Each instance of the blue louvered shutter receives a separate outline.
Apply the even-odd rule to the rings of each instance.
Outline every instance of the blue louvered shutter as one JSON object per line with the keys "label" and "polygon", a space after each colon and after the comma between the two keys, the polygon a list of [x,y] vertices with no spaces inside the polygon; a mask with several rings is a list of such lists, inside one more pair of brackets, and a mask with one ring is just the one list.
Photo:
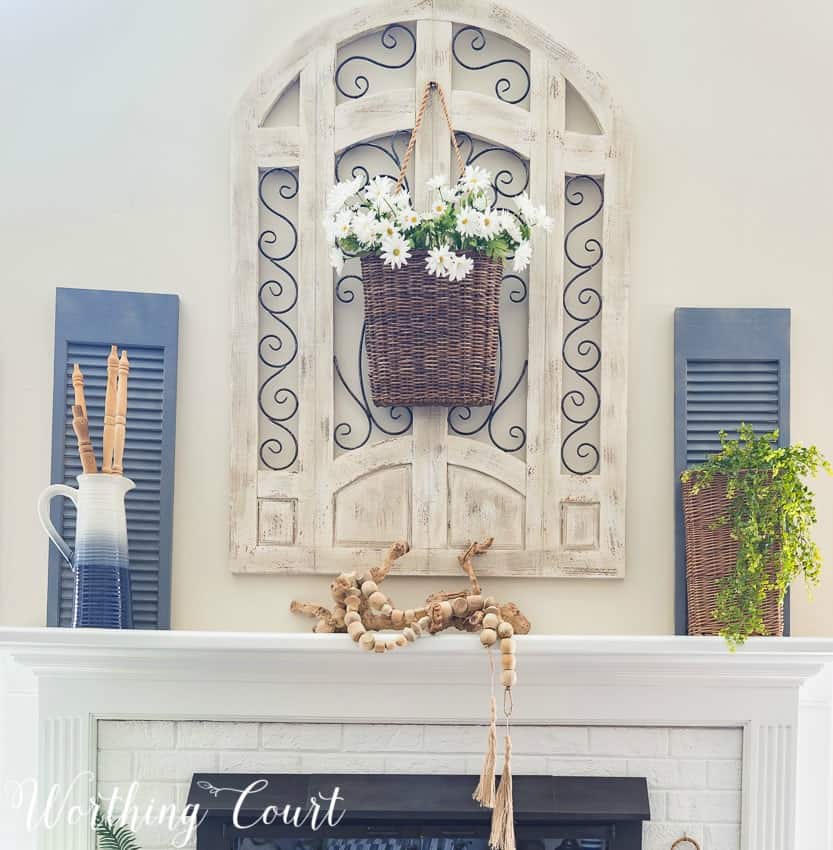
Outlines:
{"label": "blue louvered shutter", "polygon": [[[127,349],[130,362],[128,413],[123,473],[137,484],[126,500],[134,628],[142,629],[170,628],[172,522],[179,299],[173,295],[58,288],[56,302],[53,410],[52,482],[63,482],[75,486],[81,467],[72,426],[73,387],[71,381],[72,364],[78,361],[84,374],[90,432],[99,470],[101,466],[106,363],[111,344]],[[72,621],[73,575],[55,548],[50,545],[47,620],[49,626],[70,626]],[[52,521],[72,547],[75,528],[75,508],[67,499],[57,498],[51,502]]]}
{"label": "blue louvered shutter", "polygon": [[[720,449],[719,432],[724,429],[733,436],[741,423],[749,423],[759,434],[779,429],[781,445],[789,443],[789,392],[790,314],[789,309],[678,308],[675,314],[675,434],[676,578],[675,610],[677,634],[685,634],[687,630],[687,611],[685,565],[685,542],[679,477],[685,468],[698,464]],[[789,607],[784,611],[787,627]]]}

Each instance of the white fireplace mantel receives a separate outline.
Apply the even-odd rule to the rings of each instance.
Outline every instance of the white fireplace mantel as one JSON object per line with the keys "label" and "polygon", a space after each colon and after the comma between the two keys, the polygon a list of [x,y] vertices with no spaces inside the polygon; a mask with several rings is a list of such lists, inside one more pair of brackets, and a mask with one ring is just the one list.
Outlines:
{"label": "white fireplace mantel", "polygon": [[[68,783],[78,772],[95,769],[96,721],[105,718],[467,723],[484,721],[488,680],[487,654],[473,635],[441,635],[381,656],[362,652],[344,635],[168,632],[112,632],[80,630],[0,629],[0,651],[37,676],[41,784]],[[753,639],[734,654],[718,638],[534,636],[518,638],[518,683],[514,698],[516,723],[583,725],[740,727],[743,731],[742,846],[745,850],[828,850],[833,844],[833,639]],[[45,850],[91,850],[87,830],[68,827],[43,833],[40,845]]]}

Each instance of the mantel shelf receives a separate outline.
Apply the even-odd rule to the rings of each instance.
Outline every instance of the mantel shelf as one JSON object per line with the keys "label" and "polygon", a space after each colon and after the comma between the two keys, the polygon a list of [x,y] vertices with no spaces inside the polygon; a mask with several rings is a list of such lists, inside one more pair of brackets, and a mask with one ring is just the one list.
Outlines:
{"label": "mantel shelf", "polygon": [[[214,680],[233,679],[244,674],[248,680],[319,681],[376,682],[382,669],[387,682],[430,681],[453,676],[456,683],[482,682],[485,652],[474,635],[448,634],[427,638],[379,658],[360,651],[346,635],[322,635],[306,633],[243,633],[176,631],[111,631],[28,628],[0,630],[0,649],[5,649],[17,662],[41,675],[96,675],[167,678],[203,678],[210,668]],[[519,666],[524,686],[550,686],[555,676],[560,683],[594,682],[599,687],[640,678],[646,685],[686,680],[719,686],[730,676],[736,685],[741,682],[795,686],[817,674],[833,660],[833,639],[795,638],[755,638],[732,654],[721,638],[665,636],[577,636],[531,635],[518,637]]]}

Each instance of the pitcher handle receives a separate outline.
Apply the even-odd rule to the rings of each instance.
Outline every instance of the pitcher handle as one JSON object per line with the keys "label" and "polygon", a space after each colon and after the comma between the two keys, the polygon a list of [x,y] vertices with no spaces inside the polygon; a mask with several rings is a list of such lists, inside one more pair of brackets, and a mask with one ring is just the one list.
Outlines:
{"label": "pitcher handle", "polygon": [[70,486],[62,484],[53,484],[46,488],[41,494],[38,501],[38,517],[43,528],[52,542],[58,549],[68,564],[72,567],[72,552],[69,546],[59,533],[52,522],[50,515],[50,505],[51,499],[57,496],[62,496],[71,500],[77,508],[78,504],[78,491]]}

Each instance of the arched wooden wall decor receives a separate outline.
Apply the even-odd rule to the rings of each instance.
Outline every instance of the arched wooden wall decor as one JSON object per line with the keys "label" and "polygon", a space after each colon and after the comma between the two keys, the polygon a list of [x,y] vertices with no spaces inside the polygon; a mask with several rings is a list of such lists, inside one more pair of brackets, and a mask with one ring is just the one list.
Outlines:
{"label": "arched wooden wall decor", "polygon": [[[625,565],[628,233],[629,158],[620,116],[602,80],[550,36],[505,8],[466,0],[391,0],[329,22],[302,40],[254,82],[239,108],[234,155],[234,257],[231,563],[234,572],[337,572],[377,561],[392,540],[406,537],[413,547],[401,566],[413,574],[455,574],[457,551],[470,540],[495,535],[497,550],[482,572],[492,575],[622,577]],[[336,178],[397,173],[423,85],[433,78],[451,95],[452,116],[465,157],[490,170],[501,206],[525,189],[556,218],[553,234],[539,236],[529,273],[515,275],[507,265],[501,312],[500,387],[491,408],[375,408],[369,398],[364,351],[360,269],[355,260],[334,276],[321,227],[326,190]],[[435,173],[451,174],[451,152],[446,127],[436,112],[421,135],[409,181],[418,206],[427,207],[425,181]]]}

